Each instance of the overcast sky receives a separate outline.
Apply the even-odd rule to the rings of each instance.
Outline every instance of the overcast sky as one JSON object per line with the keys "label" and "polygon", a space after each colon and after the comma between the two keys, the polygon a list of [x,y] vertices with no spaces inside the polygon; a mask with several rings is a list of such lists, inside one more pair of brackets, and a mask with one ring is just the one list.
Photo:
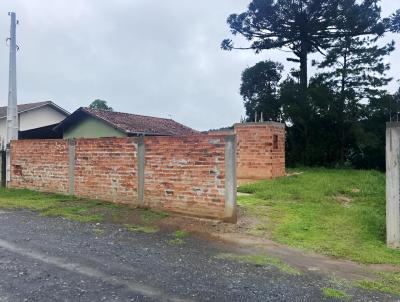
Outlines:
{"label": "overcast sky", "polygon": [[[239,121],[244,112],[242,101],[239,94],[240,76],[243,69],[265,59],[272,59],[285,63],[287,72],[292,66],[286,62],[287,53],[276,51],[268,51],[258,55],[245,51],[226,52],[219,49],[221,41],[230,36],[226,20],[229,14],[243,12],[250,0],[103,0],[0,0],[0,41],[4,41],[0,48],[0,105],[6,105],[8,84],[8,48],[5,41],[9,34],[9,11],[15,11],[20,22],[17,30],[20,49],[18,53],[18,103],[51,100],[70,111],[89,104],[96,98],[104,99],[117,111],[171,118],[197,129],[202,130],[230,125]],[[400,47],[388,59],[393,63],[391,74],[395,79],[400,79]],[[398,0],[383,0],[382,5],[385,16],[399,8]],[[392,91],[396,89],[397,84],[394,80],[390,87]],[[400,36],[387,37],[400,42]]]}

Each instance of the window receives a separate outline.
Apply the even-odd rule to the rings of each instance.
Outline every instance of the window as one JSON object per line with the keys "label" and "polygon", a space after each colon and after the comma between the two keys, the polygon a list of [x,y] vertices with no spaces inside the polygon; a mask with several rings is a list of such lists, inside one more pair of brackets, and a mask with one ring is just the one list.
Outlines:
{"label": "window", "polygon": [[279,148],[278,145],[278,135],[273,135],[273,149],[276,150]]}

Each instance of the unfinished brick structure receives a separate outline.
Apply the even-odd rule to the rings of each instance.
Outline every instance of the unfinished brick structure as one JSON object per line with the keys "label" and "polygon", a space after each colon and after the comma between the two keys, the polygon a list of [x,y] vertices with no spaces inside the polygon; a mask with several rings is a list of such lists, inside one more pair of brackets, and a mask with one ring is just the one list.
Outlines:
{"label": "unfinished brick structure", "polygon": [[250,181],[280,177],[285,175],[285,125],[281,123],[271,122],[265,122],[261,123],[241,123],[235,124],[233,130],[212,131],[208,134],[215,135],[236,135],[237,141],[237,179],[239,183],[250,182]]}
{"label": "unfinished brick structure", "polygon": [[171,211],[185,214],[231,221],[236,221],[236,179],[235,170],[236,144],[234,136],[215,136],[196,135],[185,137],[164,137],[118,138],[64,140],[35,140],[13,141],[11,145],[11,180],[7,186],[14,188],[24,188],[47,192],[67,194]]}
{"label": "unfinished brick structure", "polygon": [[235,124],[234,129],[237,139],[237,177],[239,182],[245,182],[250,180],[265,179],[280,177],[285,175],[285,125],[280,123],[272,122],[266,122],[264,123],[247,123]]}

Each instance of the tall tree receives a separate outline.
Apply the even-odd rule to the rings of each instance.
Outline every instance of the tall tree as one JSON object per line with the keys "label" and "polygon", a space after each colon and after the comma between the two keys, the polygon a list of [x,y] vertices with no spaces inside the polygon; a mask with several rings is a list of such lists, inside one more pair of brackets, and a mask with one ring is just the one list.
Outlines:
{"label": "tall tree", "polygon": [[400,31],[400,10],[399,8],[388,20],[387,18],[387,23],[390,30],[390,31],[399,33]]}
{"label": "tall tree", "polygon": [[[293,53],[297,58],[288,58],[288,60],[300,63],[298,94],[296,106],[303,113],[294,125],[301,137],[300,141],[304,141],[304,149],[307,149],[310,141],[311,125],[309,117],[312,113],[313,108],[307,95],[308,81],[308,57],[310,53],[318,52],[323,53],[338,39],[342,37],[353,37],[365,35],[381,35],[387,30],[388,22],[382,19],[380,15],[381,11],[378,5],[379,0],[252,0],[246,12],[229,16],[228,23],[233,35],[242,35],[249,41],[249,45],[244,47],[235,47],[231,39],[227,39],[222,42],[222,48],[226,50],[239,49],[251,49],[257,53],[269,49],[279,49]],[[353,27],[342,26],[352,19]]]}
{"label": "tall tree", "polygon": [[[386,76],[386,71],[390,70],[390,65],[384,62],[385,57],[391,53],[394,49],[394,42],[389,43],[381,47],[376,44],[377,38],[363,37],[342,37],[337,39],[328,52],[323,61],[318,64],[318,67],[323,70],[318,76],[322,81],[327,83],[336,92],[337,96],[335,100],[336,110],[336,121],[339,126],[338,140],[340,141],[340,163],[344,165],[347,138],[350,134],[353,124],[359,121],[361,112],[360,109],[362,99],[379,99],[387,92],[381,88],[388,84],[391,78]],[[347,26],[351,27],[353,22],[348,22]]]}
{"label": "tall tree", "polygon": [[109,106],[108,105],[106,101],[99,99],[95,99],[89,106],[89,108],[102,110],[109,111],[113,111],[113,108]]}
{"label": "tall tree", "polygon": [[[385,27],[380,15],[380,7],[376,4],[381,0],[363,0],[360,4],[355,0],[252,0],[245,13],[229,15],[228,22],[233,35],[241,34],[250,42],[250,46],[235,48],[231,39],[227,39],[222,42],[222,48],[227,50],[238,49],[252,49],[258,52],[268,49],[289,49],[298,59],[289,59],[300,63],[300,85],[303,101],[305,101],[308,78],[308,54],[315,52],[321,52],[330,47],[331,43],[341,36],[356,36],[370,34],[384,34]],[[350,31],[340,26],[342,22],[349,18],[356,20],[355,25]]]}
{"label": "tall tree", "polygon": [[247,119],[250,121],[255,121],[256,116],[260,117],[263,116],[264,120],[269,121],[281,121],[281,105],[278,90],[278,84],[282,77],[283,65],[279,63],[268,60],[260,62],[253,66],[246,69],[242,74],[242,82],[240,90],[240,93],[243,97],[246,110]]}

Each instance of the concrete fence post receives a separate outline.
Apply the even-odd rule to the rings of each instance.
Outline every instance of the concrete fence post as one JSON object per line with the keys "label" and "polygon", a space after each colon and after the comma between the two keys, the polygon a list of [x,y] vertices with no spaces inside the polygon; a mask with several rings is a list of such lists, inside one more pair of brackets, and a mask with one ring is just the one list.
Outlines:
{"label": "concrete fence post", "polygon": [[7,145],[6,152],[6,156],[5,161],[6,159],[6,183],[8,187],[8,184],[11,180],[11,143]]}
{"label": "concrete fence post", "polygon": [[137,151],[137,172],[138,186],[137,190],[138,198],[138,203],[140,207],[144,207],[144,189],[145,171],[144,173],[145,165],[145,144],[144,137],[142,136],[138,138]]}
{"label": "concrete fence post", "polygon": [[230,135],[225,137],[225,200],[224,221],[228,222],[237,223],[237,190],[236,167],[236,135]]}
{"label": "concrete fence post", "polygon": [[399,184],[400,180],[400,123],[396,122],[386,124],[386,214],[387,236],[387,243],[389,247],[396,248],[400,248],[400,188]]}
{"label": "concrete fence post", "polygon": [[68,175],[69,183],[68,194],[70,195],[74,195],[75,193],[75,165],[76,147],[76,143],[75,139],[68,139]]}

